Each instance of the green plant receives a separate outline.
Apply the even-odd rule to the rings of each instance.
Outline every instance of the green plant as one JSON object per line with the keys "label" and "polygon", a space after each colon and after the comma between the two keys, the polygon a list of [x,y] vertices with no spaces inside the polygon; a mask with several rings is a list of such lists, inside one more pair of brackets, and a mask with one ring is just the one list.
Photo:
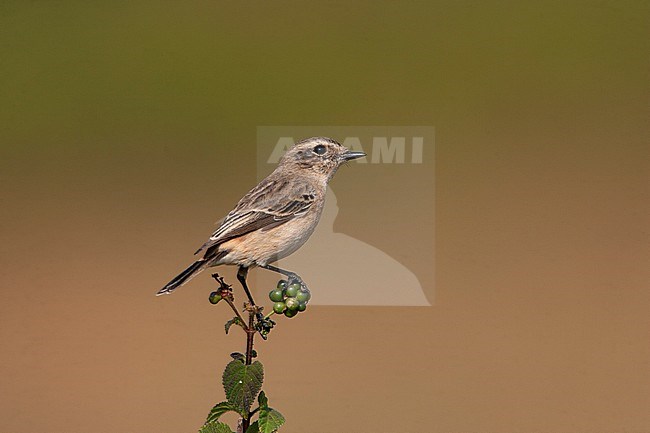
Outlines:
{"label": "green plant", "polygon": [[231,286],[225,283],[223,278],[214,273],[213,277],[221,286],[209,296],[210,303],[217,304],[224,301],[236,315],[225,323],[225,331],[227,335],[233,325],[241,327],[246,335],[246,353],[231,353],[232,360],[227,364],[222,377],[226,400],[215,405],[210,412],[204,425],[200,428],[199,433],[233,433],[230,426],[220,420],[221,416],[231,411],[240,416],[236,433],[274,433],[286,422],[282,414],[268,405],[268,399],[262,388],[264,377],[264,367],[259,360],[253,361],[257,354],[253,347],[255,335],[259,333],[262,338],[266,340],[270,332],[277,323],[270,318],[275,314],[283,314],[287,317],[293,317],[306,309],[310,296],[309,291],[294,282],[281,280],[275,289],[268,294],[274,308],[266,317],[262,313],[264,308],[245,301],[243,312],[249,316],[245,319],[235,305],[234,295]]}

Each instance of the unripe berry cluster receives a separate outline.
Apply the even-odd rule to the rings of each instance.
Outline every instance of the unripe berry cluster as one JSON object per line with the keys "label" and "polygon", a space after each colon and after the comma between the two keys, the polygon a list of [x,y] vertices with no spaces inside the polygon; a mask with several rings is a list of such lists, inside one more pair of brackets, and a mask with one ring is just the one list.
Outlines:
{"label": "unripe berry cluster", "polygon": [[311,295],[309,291],[298,283],[289,284],[287,280],[280,280],[276,288],[269,293],[270,300],[274,302],[273,311],[278,314],[284,314],[285,316],[290,318],[305,310],[310,299]]}

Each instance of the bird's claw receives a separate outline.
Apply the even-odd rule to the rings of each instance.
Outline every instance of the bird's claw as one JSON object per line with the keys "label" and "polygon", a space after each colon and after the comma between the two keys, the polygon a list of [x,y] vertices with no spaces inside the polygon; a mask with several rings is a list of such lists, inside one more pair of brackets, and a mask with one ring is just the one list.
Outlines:
{"label": "bird's claw", "polygon": [[303,280],[299,276],[294,274],[288,277],[288,281],[289,285],[296,283],[300,285],[302,291],[310,292],[309,288],[307,286]]}

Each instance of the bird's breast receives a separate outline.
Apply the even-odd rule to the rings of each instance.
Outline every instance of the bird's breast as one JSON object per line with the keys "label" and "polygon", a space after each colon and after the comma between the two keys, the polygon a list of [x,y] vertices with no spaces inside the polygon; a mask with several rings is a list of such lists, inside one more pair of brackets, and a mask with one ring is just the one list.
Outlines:
{"label": "bird's breast", "polygon": [[302,246],[314,232],[320,218],[322,207],[313,208],[304,215],[298,216],[280,225],[267,230],[260,229],[223,243],[218,250],[229,251],[217,264],[231,264],[247,266],[258,265],[265,265],[286,257],[294,252]]}

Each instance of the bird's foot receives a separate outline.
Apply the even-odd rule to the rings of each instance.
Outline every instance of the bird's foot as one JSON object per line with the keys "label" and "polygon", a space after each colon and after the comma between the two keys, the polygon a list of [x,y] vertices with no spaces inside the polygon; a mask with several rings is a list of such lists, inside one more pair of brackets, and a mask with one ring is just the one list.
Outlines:
{"label": "bird's foot", "polygon": [[301,277],[296,274],[290,274],[292,275],[288,275],[288,283],[289,285],[294,284],[298,284],[301,286],[301,290],[305,292],[310,292],[310,291],[306,284],[302,279]]}

